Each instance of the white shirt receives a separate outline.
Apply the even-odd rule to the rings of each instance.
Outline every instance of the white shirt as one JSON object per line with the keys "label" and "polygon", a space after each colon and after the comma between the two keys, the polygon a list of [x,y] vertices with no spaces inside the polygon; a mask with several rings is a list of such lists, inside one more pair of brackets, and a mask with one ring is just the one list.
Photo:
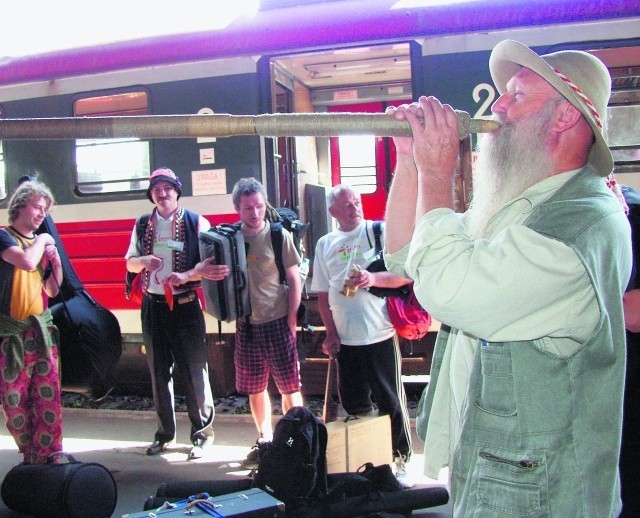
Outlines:
{"label": "white shirt", "polygon": [[[173,240],[173,224],[175,212],[167,219],[163,218],[157,211],[154,211],[155,238],[153,245],[153,255],[162,260],[162,266],[157,270],[150,272],[149,281],[148,292],[157,295],[164,295],[164,286],[162,283],[165,277],[169,275],[172,271],[172,250],[180,251],[186,243]],[[129,248],[124,259],[140,256],[137,249],[137,236],[134,224]],[[207,231],[211,226],[208,220],[202,216],[199,216],[198,223],[198,233]],[[179,288],[174,288],[175,291],[179,291]]]}
{"label": "white shirt", "polygon": [[[364,289],[358,289],[353,297],[347,297],[340,293],[351,266],[355,264],[364,269],[371,263],[375,255],[375,244],[371,221],[366,221],[351,232],[336,230],[319,239],[316,248],[311,290],[315,292],[327,292],[331,311],[341,343],[345,345],[368,345],[386,340],[394,336],[395,330],[389,319],[385,299],[372,295]],[[369,240],[364,228],[368,230]]]}

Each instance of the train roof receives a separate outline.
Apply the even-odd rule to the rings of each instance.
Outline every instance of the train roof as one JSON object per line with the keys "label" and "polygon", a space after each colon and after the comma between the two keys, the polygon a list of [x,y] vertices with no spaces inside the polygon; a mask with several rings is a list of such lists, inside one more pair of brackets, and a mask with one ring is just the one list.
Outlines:
{"label": "train roof", "polygon": [[14,58],[0,58],[0,86],[163,64],[200,61],[229,56],[272,55],[295,51],[307,51],[394,40],[403,41],[414,38],[515,28],[640,17],[640,0],[472,0],[420,7],[415,0],[327,0],[320,2],[296,0],[263,0],[263,7],[257,15],[238,19],[223,30],[153,37]]}

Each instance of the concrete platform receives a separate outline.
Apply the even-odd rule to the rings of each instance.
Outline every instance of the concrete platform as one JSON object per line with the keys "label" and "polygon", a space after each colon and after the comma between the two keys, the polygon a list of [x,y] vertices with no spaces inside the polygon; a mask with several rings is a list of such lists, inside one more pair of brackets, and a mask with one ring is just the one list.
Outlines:
{"label": "concrete platform", "polygon": [[[256,431],[250,415],[216,415],[215,426],[216,439],[211,457],[190,461],[186,459],[190,449],[189,424],[186,413],[177,413],[178,433],[176,445],[157,458],[145,455],[146,448],[152,440],[156,425],[154,412],[71,409],[65,407],[63,415],[65,435],[64,440],[64,449],[80,461],[101,463],[112,473],[118,488],[118,501],[113,517],[119,517],[128,513],[142,511],[146,498],[155,494],[159,485],[165,482],[200,480],[228,480],[248,476],[248,471],[242,469],[240,464],[255,441]],[[13,441],[3,424],[0,424],[0,477],[4,478],[9,469],[20,462],[21,458]],[[405,480],[418,485],[444,485],[443,481],[434,481],[421,476],[423,460],[422,445],[414,433],[414,454],[408,466]],[[438,517],[451,516],[450,506],[426,510],[414,512],[414,516]],[[16,518],[25,516],[6,509],[4,504],[0,502],[0,517]]]}

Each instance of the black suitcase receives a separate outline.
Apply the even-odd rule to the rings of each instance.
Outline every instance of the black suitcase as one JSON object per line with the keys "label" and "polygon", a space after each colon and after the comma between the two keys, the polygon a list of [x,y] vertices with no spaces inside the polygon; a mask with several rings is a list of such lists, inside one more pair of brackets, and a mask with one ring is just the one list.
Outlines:
{"label": "black suitcase", "polygon": [[212,497],[205,493],[201,495],[195,495],[184,500],[163,506],[153,511],[146,511],[127,514],[122,518],[139,518],[152,516],[156,518],[174,518],[188,516],[208,516],[240,518],[248,517],[257,518],[268,518],[285,516],[285,504],[262,490],[258,489],[248,489],[248,490]]}
{"label": "black suitcase", "polygon": [[[85,463],[76,461],[70,454],[60,452],[50,456],[49,462],[45,464],[21,464],[12,468],[4,478],[0,492],[6,506],[13,511],[36,517],[59,518],[110,518],[116,506],[117,500],[117,486],[110,472],[99,463]],[[67,457],[68,463],[53,463],[54,458],[59,456]]]}
{"label": "black suitcase", "polygon": [[242,233],[237,227],[227,224],[220,224],[205,232],[200,232],[200,259],[214,257],[217,264],[226,264],[230,269],[230,273],[223,281],[212,281],[203,279],[202,283],[205,299],[206,311],[220,321],[231,322],[251,314],[245,244]]}

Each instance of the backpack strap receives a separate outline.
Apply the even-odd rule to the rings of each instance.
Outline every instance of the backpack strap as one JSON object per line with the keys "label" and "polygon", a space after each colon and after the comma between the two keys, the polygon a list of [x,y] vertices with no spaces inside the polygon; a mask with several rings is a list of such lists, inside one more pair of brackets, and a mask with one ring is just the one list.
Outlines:
{"label": "backpack strap", "polygon": [[282,251],[284,238],[283,235],[283,226],[281,222],[270,222],[271,234],[271,240],[275,258],[276,265],[278,269],[280,281],[281,284],[287,284],[285,269],[283,262]]}
{"label": "backpack strap", "polygon": [[375,243],[375,247],[376,255],[382,251],[381,234],[382,235],[381,221],[374,221],[372,227],[374,233]]}
{"label": "backpack strap", "polygon": [[368,221],[365,220],[365,234],[367,238],[369,248],[370,250],[373,246],[371,242],[370,235],[369,237]]}
{"label": "backpack strap", "polygon": [[137,249],[138,253],[142,255],[143,247],[143,243],[144,233],[148,222],[151,216],[150,212],[149,214],[144,214],[140,216],[136,222]]}

